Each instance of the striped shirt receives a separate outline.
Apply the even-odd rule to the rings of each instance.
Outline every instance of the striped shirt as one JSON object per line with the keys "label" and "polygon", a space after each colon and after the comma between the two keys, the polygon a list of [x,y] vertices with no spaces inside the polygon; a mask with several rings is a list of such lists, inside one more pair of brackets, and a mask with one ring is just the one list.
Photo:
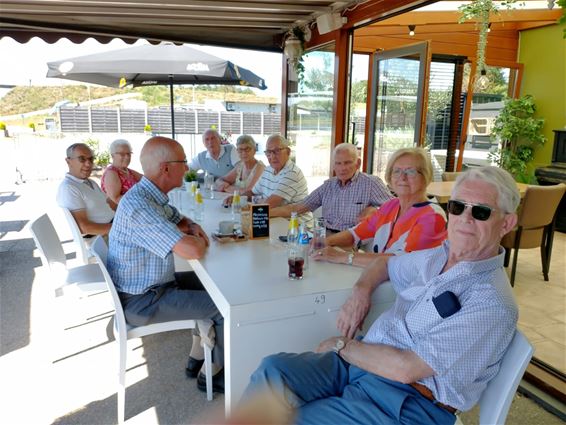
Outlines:
{"label": "striped shirt", "polygon": [[174,266],[172,248],[184,236],[177,226],[182,218],[177,209],[168,204],[168,197],[147,178],[143,176],[139,183],[135,185],[124,195],[119,204],[109,236],[108,269],[118,291],[130,294],[143,294],[150,288],[174,280]]}
{"label": "striped shirt", "polygon": [[366,174],[358,171],[344,186],[337,177],[332,177],[326,181],[301,202],[309,211],[313,211],[322,206],[322,215],[328,228],[341,231],[357,225],[359,214],[368,206],[378,207],[392,198],[391,193],[379,177]]}
{"label": "striped shirt", "polygon": [[254,187],[252,191],[255,195],[259,195],[265,198],[275,195],[284,199],[282,205],[300,202],[308,195],[308,189],[306,180],[302,172],[296,164],[289,159],[284,167],[276,174],[271,166],[266,167],[260,178]]}
{"label": "striped shirt", "polygon": [[[518,316],[518,309],[503,264],[504,251],[502,247],[497,256],[482,261],[461,261],[443,273],[449,251],[449,241],[439,247],[394,257],[389,260],[388,267],[389,278],[397,295],[394,305],[374,322],[364,339],[365,343],[374,344],[379,343],[414,352],[434,370],[434,375],[418,381],[431,390],[436,400],[460,410],[468,410],[476,404],[489,381],[497,374],[503,356],[515,333]],[[434,298],[449,291],[453,293],[462,307],[449,317],[442,318],[435,307]]]}

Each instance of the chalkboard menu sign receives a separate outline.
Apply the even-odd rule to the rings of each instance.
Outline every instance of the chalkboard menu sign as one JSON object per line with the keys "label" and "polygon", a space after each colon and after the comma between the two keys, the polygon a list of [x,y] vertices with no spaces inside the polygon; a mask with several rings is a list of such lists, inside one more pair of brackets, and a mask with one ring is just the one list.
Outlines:
{"label": "chalkboard menu sign", "polygon": [[246,208],[242,210],[242,229],[250,239],[263,238],[269,238],[269,204],[249,204]]}

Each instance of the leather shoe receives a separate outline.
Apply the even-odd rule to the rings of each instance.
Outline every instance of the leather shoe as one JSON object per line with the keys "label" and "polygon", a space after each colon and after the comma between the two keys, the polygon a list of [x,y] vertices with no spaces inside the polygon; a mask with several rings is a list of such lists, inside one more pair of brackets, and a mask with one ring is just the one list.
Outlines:
{"label": "leather shoe", "polygon": [[[224,393],[224,371],[223,369],[217,373],[212,377],[213,391],[219,393]],[[205,374],[199,373],[197,379],[197,386],[200,391],[206,392],[206,379]]]}
{"label": "leather shoe", "polygon": [[204,359],[202,360],[197,360],[189,356],[189,358],[186,369],[186,376],[190,378],[196,378],[201,368],[204,363]]}

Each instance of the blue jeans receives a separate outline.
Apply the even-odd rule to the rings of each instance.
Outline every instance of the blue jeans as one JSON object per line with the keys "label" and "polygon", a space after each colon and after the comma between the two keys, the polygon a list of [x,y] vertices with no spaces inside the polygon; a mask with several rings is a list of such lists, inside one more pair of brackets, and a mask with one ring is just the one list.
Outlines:
{"label": "blue jeans", "polygon": [[297,409],[296,423],[317,425],[330,424],[455,424],[455,416],[422,396],[413,387],[372,374],[349,364],[333,352],[320,354],[308,352],[300,354],[281,353],[264,358],[260,366],[252,375],[250,383],[244,395],[244,399],[251,397],[257,392],[268,392],[283,400],[289,407]]}

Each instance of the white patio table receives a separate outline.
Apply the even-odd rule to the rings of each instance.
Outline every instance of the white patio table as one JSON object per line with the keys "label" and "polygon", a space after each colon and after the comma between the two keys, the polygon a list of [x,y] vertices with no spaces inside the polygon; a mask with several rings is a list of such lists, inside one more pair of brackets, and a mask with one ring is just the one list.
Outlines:
{"label": "white patio table", "polygon": [[[290,352],[300,352],[312,350],[324,339],[338,334],[336,327],[336,318],[340,308],[351,292],[351,288],[361,273],[362,269],[345,265],[311,261],[302,280],[289,280],[285,243],[278,241],[278,236],[286,234],[288,221],[280,218],[270,219],[270,238],[223,243],[212,240],[206,256],[200,260],[188,260],[189,264],[197,274],[224,318],[225,358],[225,406],[227,415],[240,398],[253,372],[265,356],[283,351]],[[217,193],[215,200],[205,199],[205,218],[201,225],[209,235],[218,229],[218,222],[231,219],[231,210],[222,207],[221,201],[227,194]],[[366,326],[372,323],[373,319],[391,305],[395,295],[389,283],[380,286],[375,295],[371,315],[366,322]]]}

